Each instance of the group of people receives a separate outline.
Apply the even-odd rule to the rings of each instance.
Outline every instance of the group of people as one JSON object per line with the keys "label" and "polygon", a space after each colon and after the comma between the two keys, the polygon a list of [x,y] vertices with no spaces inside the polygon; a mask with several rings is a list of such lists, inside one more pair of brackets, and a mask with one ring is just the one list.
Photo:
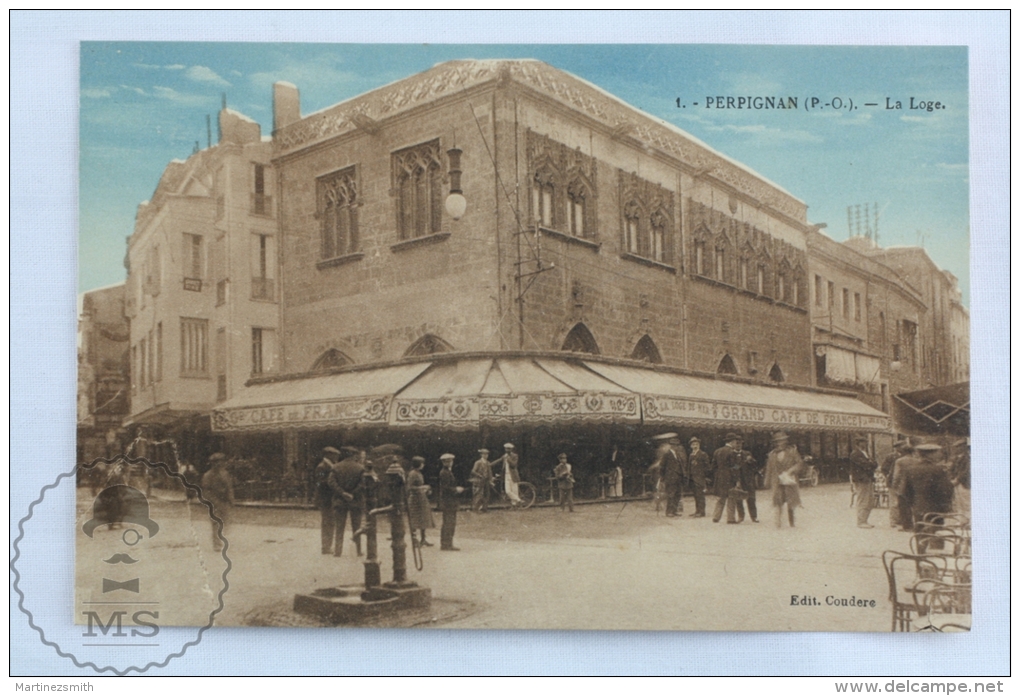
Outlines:
{"label": "group of people", "polygon": [[942,446],[932,443],[915,444],[908,436],[896,441],[892,451],[879,466],[867,455],[865,438],[858,438],[851,456],[853,478],[857,503],[858,526],[870,529],[869,516],[874,506],[874,481],[878,472],[888,484],[889,494],[890,526],[910,532],[928,513],[970,512],[970,456],[968,439],[955,442],[947,460]]}
{"label": "group of people", "polygon": [[472,508],[475,512],[488,513],[488,506],[499,476],[498,469],[502,469],[502,483],[504,492],[514,508],[521,504],[519,489],[520,482],[519,463],[519,456],[515,451],[514,443],[504,443],[504,454],[494,461],[489,461],[490,449],[482,448],[478,450],[479,458],[473,465],[470,477],[472,488]]}
{"label": "group of people", "polygon": [[[712,476],[711,492],[717,496],[712,522],[719,523],[725,509],[728,524],[740,524],[748,514],[753,522],[759,522],[756,497],[758,465],[751,453],[743,448],[743,437],[735,432],[724,435],[724,445],[716,450],[711,457],[701,449],[700,438],[691,437],[689,455],[676,433],[664,433],[653,438],[659,445],[650,472],[656,480],[656,487],[666,501],[666,517],[679,517],[682,513],[682,496],[686,486],[692,492],[695,500],[694,517],[706,517],[706,493],[709,489],[707,477]],[[768,455],[765,468],[765,487],[770,491],[777,528],[782,524],[782,509],[785,504],[790,527],[795,525],[794,509],[800,505],[798,480],[805,465],[785,432],[778,432],[773,435],[772,448]]]}
{"label": "group of people", "polygon": [[[337,448],[329,446],[323,449],[323,458],[314,470],[315,503],[321,513],[321,553],[342,556],[348,518],[353,532],[361,529],[366,510],[365,477],[375,478],[372,467],[365,450],[352,447]],[[387,472],[394,471],[401,477],[406,494],[406,506],[412,542],[420,546],[434,546],[427,538],[427,530],[435,528],[429,494],[431,487],[426,485],[423,472],[426,463],[423,457],[413,456],[407,473],[396,461]],[[457,496],[465,490],[458,485],[452,470],[455,455],[443,454],[440,458],[443,467],[439,477],[439,505],[442,515],[440,551],[458,551],[453,542],[459,503]],[[354,543],[357,556],[362,556],[360,536],[354,535]]]}

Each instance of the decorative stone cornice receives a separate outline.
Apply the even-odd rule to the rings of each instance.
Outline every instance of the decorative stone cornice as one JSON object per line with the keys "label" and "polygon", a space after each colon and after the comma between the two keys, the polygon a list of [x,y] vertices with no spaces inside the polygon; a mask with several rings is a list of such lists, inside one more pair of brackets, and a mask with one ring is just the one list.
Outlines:
{"label": "decorative stone cornice", "polygon": [[311,144],[320,140],[342,134],[358,128],[358,123],[367,122],[376,123],[380,120],[419,105],[497,79],[500,61],[450,61],[421,73],[369,92],[306,117],[275,132],[274,139],[279,147],[286,151]]}
{"label": "decorative stone cornice", "polygon": [[609,133],[621,138],[632,138],[679,160],[692,169],[709,172],[712,177],[796,221],[806,223],[806,205],[782,189],[667,123],[646,114],[584,80],[536,60],[461,60],[448,62],[320,111],[276,131],[273,135],[280,155],[358,129],[360,123],[374,123],[429,102],[491,82],[513,82],[532,89],[572,110],[577,111],[605,126]]}

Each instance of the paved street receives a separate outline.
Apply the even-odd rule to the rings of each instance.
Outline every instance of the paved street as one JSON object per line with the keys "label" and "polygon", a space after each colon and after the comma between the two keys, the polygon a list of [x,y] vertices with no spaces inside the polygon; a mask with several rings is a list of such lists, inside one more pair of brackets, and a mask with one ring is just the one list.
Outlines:
{"label": "paved street", "polygon": [[[762,505],[762,523],[733,525],[688,517],[672,520],[656,514],[650,501],[578,505],[573,515],[551,507],[520,512],[460,513],[456,539],[461,552],[439,552],[438,546],[425,549],[424,571],[408,570],[411,579],[432,588],[435,607],[426,622],[441,627],[498,628],[681,630],[762,630],[889,631],[890,618],[880,554],[886,548],[906,549],[908,535],[889,529],[887,510],[873,511],[874,530],[857,529],[846,483],[805,489],[795,528],[774,529],[770,507]],[[331,585],[361,583],[362,569],[348,538],[343,559],[319,554],[318,513],[309,510],[238,508],[228,529],[232,565],[225,607],[217,622],[226,625],[259,623],[309,625],[308,620],[288,616],[293,594]],[[826,597],[875,599],[874,609],[826,606]],[[392,574],[385,525],[379,539],[385,581]],[[179,517],[182,503],[156,502],[152,514]],[[818,597],[819,606],[791,606],[791,594]],[[212,553],[206,534],[198,533],[203,552]],[[438,543],[438,528],[429,538]],[[689,515],[692,501],[684,502]]]}

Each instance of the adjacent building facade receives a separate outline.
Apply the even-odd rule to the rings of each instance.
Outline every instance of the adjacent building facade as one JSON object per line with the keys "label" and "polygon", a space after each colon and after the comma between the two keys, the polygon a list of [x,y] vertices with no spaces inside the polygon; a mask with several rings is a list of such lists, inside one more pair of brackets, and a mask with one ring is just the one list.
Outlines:
{"label": "adjacent building facade", "polygon": [[192,451],[181,455],[201,458],[208,447],[209,415],[213,407],[241,388],[253,376],[277,370],[278,286],[277,224],[270,142],[262,138],[258,124],[226,108],[219,115],[221,137],[217,145],[168,164],[151,200],[139,205],[134,233],[128,238],[126,297],[126,314],[130,321],[131,406],[129,423],[169,434],[188,432]]}
{"label": "adjacent building facade", "polygon": [[90,462],[97,458],[114,456],[122,443],[120,428],[130,409],[130,383],[129,326],[125,311],[125,284],[121,283],[90,291],[83,294],[78,329],[78,364],[77,461],[83,463]]}
{"label": "adjacent building facade", "polygon": [[953,274],[938,267],[922,247],[879,247],[867,238],[859,237],[847,241],[855,250],[895,271],[905,283],[919,293],[927,309],[916,332],[916,340],[910,342],[908,337],[901,336],[900,347],[901,357],[916,360],[924,387],[941,386],[969,380],[969,314],[962,303],[958,280]]}

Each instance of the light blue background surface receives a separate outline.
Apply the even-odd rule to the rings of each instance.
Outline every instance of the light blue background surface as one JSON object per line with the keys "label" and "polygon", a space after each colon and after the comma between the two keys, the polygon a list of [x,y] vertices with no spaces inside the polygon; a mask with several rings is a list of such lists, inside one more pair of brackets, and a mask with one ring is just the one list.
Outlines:
{"label": "light blue background surface", "polygon": [[[969,635],[657,633],[630,632],[221,629],[207,633],[201,644],[157,674],[477,674],[500,673],[597,674],[1007,674],[1009,633],[1008,321],[1009,123],[1008,13],[622,13],[618,14],[360,13],[21,13],[11,16],[11,542],[32,499],[74,461],[77,216],[78,42],[112,40],[496,43],[761,43],[966,45],[970,46],[971,286],[974,497],[976,576],[975,630]],[[42,644],[17,607],[17,594],[11,593],[11,675],[90,675]],[[70,535],[53,537],[52,567],[67,589],[57,601],[70,601],[72,547]]]}

